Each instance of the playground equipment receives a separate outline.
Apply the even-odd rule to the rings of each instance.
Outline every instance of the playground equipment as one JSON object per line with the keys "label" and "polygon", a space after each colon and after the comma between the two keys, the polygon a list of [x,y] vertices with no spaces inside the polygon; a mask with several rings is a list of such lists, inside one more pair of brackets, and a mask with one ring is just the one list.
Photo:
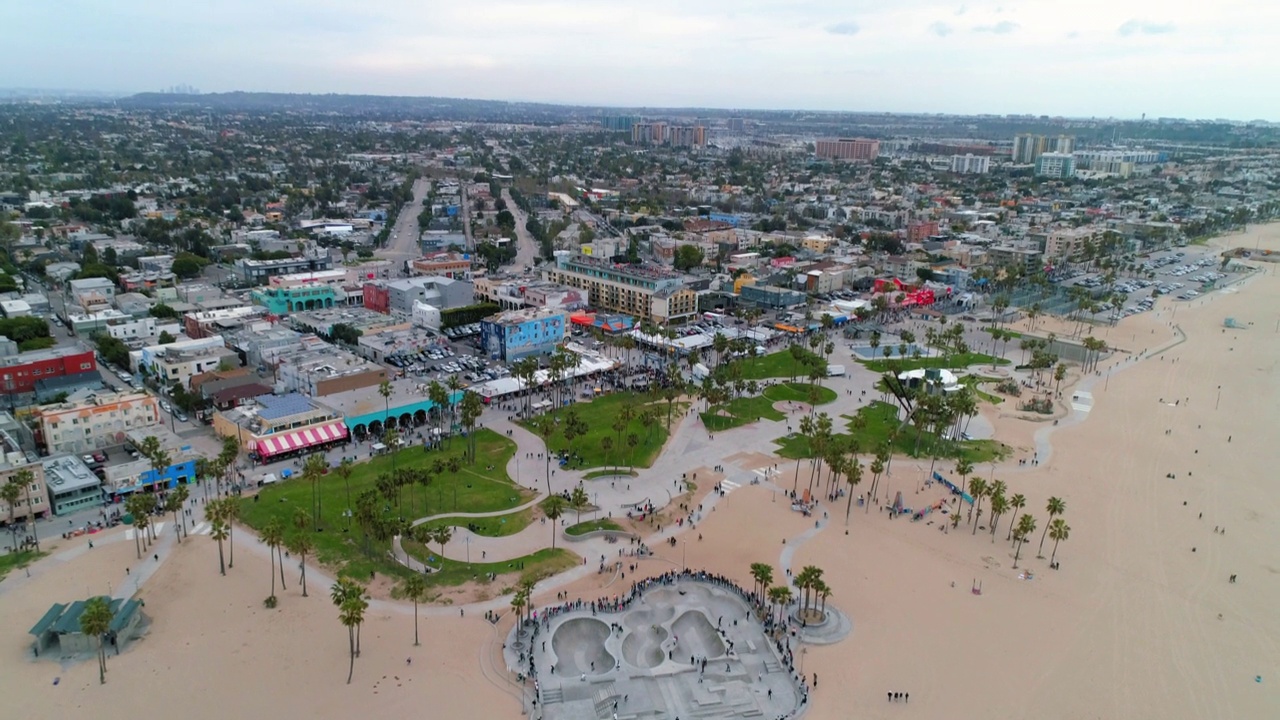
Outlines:
{"label": "playground equipment", "polygon": [[1243,330],[1248,328],[1247,327],[1238,323],[1233,317],[1228,317],[1224,319],[1223,324],[1225,328],[1232,329],[1239,329]]}

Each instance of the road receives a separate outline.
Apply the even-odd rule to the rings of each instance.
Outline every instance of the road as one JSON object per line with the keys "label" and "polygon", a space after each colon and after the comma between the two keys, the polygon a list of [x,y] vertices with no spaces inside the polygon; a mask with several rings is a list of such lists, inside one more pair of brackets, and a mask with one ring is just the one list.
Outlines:
{"label": "road", "polygon": [[430,179],[420,178],[413,185],[413,199],[402,207],[391,233],[387,247],[374,251],[377,257],[394,261],[398,265],[393,269],[399,274],[401,263],[418,258],[422,255],[419,243],[420,230],[417,218],[422,209],[422,203],[430,189]]}
{"label": "road", "polygon": [[532,267],[538,255],[539,249],[535,241],[525,227],[527,220],[525,213],[520,209],[512,199],[508,188],[503,188],[500,195],[515,218],[515,232],[517,240],[517,253],[514,263],[519,268]]}

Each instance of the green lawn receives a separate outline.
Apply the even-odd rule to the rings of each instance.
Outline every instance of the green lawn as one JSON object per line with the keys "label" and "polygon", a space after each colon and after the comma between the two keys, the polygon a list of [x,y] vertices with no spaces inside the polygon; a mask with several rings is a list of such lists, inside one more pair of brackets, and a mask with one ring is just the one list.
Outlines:
{"label": "green lawn", "polygon": [[986,354],[969,352],[947,356],[923,357],[917,359],[891,360],[858,360],[870,371],[883,373],[895,369],[900,372],[923,368],[943,368],[947,369],[962,368],[980,364],[991,365],[1002,365],[1009,364],[1008,360],[993,357]]}
{"label": "green lawn", "polygon": [[759,357],[748,357],[733,361],[734,365],[742,368],[742,378],[745,380],[775,378],[808,377],[809,367],[802,362],[797,362],[791,355],[788,349],[783,350]]}
{"label": "green lawn", "polygon": [[[837,434],[841,437],[852,437],[858,442],[861,453],[872,453],[888,440],[899,425],[895,405],[877,401],[859,410],[857,414],[866,420],[866,426],[860,430],[854,430],[851,416],[842,416],[846,422],[846,432]],[[974,465],[1005,457],[1011,451],[1008,446],[993,440],[979,440],[954,442],[942,440],[927,432],[921,437],[919,451],[923,457],[936,447],[939,457],[967,457]],[[797,433],[776,440],[780,448],[777,454],[792,459],[813,457],[808,438]],[[912,455],[916,445],[915,428],[909,425],[904,427],[892,444],[895,454]]]}
{"label": "green lawn", "polygon": [[24,568],[47,554],[44,552],[37,552],[33,550],[27,550],[14,553],[12,552],[0,556],[0,579],[3,579],[10,572],[16,569]]}
{"label": "green lawn", "polygon": [[[486,582],[488,573],[500,575],[517,573],[522,577],[529,577],[536,581],[580,564],[581,560],[579,556],[563,548],[545,548],[530,555],[507,561],[490,563],[478,562],[469,563],[440,557],[437,546],[427,547],[414,541],[405,539],[401,544],[411,556],[437,570],[425,576],[427,587],[454,587],[471,581]],[[475,551],[472,559],[479,559],[479,551]]]}
{"label": "green lawn", "polygon": [[[735,398],[727,403],[714,406],[699,415],[708,430],[713,432],[722,431],[754,422],[762,418],[776,421],[785,419],[785,414],[772,407],[775,403],[784,401],[809,402],[811,385],[807,383],[786,383],[766,388],[761,396]],[[836,397],[835,391],[818,385],[817,404],[824,404],[834,401]]]}
{"label": "green lawn", "polygon": [[[426,488],[418,485],[402,489],[398,507],[391,503],[387,507],[407,520],[449,512],[491,512],[511,509],[531,500],[535,494],[516,485],[505,475],[505,466],[516,450],[514,442],[490,430],[482,429],[475,433],[477,462],[474,466],[464,463],[457,473],[443,472]],[[311,533],[316,547],[315,559],[345,575],[367,578],[370,571],[404,576],[407,570],[386,556],[391,542],[370,541],[368,554],[358,525],[353,520],[349,528],[343,514],[348,507],[346,485],[336,473],[330,472],[318,483],[321,509],[321,531]],[[256,498],[246,498],[241,501],[241,518],[244,523],[259,531],[273,518],[279,518],[291,533],[296,512],[300,509],[310,515],[312,507],[312,487],[300,479],[293,478],[263,488]],[[393,470],[393,454],[386,454],[355,465],[349,481],[351,503],[361,492],[375,487],[377,475]],[[434,460],[464,455],[465,442],[458,438],[443,451],[424,452],[420,447],[405,448],[394,454],[395,467],[429,467]],[[467,519],[458,519],[465,526]]]}
{"label": "green lawn", "polygon": [[995,383],[1001,380],[997,378],[989,378],[969,375],[960,379],[961,383],[970,387],[978,397],[993,404],[999,404],[1003,402],[1003,397],[982,390],[980,386],[985,383]]}
{"label": "green lawn", "polygon": [[565,531],[568,535],[575,536],[582,535],[586,533],[603,530],[620,531],[622,530],[621,526],[611,519],[605,518],[601,519],[583,522],[569,526]]}
{"label": "green lawn", "polygon": [[[668,408],[666,401],[653,399],[647,395],[630,392],[619,392],[554,410],[548,414],[558,421],[548,444],[555,454],[570,449],[570,444],[563,438],[564,417],[573,410],[588,429],[585,434],[572,440],[572,453],[581,456],[581,463],[575,462],[573,468],[619,467],[625,472],[629,466],[642,468],[651,466],[667,438],[666,424]],[[613,429],[615,418],[619,417],[624,407],[630,407],[634,415],[620,435]],[[647,429],[641,421],[641,413],[649,407],[657,412],[659,420]],[[538,425],[541,417],[521,422],[526,428],[540,436]],[[606,456],[600,442],[606,437],[611,439],[613,447]],[[673,403],[672,414],[673,420],[679,417],[683,404]],[[627,436],[635,434],[639,443],[633,448],[627,447]]]}
{"label": "green lawn", "polygon": [[468,527],[478,535],[490,537],[499,537],[511,535],[518,533],[530,524],[533,518],[533,509],[527,509],[500,516],[472,518],[464,517],[442,518],[425,523],[427,527],[432,528],[441,526]]}

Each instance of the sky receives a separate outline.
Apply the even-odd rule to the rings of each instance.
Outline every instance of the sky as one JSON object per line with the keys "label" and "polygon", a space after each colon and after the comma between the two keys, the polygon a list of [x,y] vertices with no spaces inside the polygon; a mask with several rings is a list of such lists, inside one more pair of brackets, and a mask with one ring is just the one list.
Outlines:
{"label": "sky", "polygon": [[0,87],[141,92],[187,84],[203,92],[246,91],[419,95],[635,107],[694,107],[998,114],[1016,113],[1079,117],[1170,117],[1280,120],[1280,94],[1271,91],[1280,72],[1280,55],[1273,47],[1280,28],[1280,2],[1261,0],[1202,2],[1155,0],[1022,0],[988,3],[921,0],[627,0],[500,0],[465,2],[422,0],[5,0],[6,38],[0,45]]}

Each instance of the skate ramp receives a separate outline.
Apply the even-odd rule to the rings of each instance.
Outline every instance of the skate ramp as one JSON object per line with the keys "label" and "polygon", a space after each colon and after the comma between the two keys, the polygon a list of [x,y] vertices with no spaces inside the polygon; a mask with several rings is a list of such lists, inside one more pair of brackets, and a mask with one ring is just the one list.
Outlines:
{"label": "skate ramp", "polygon": [[666,658],[666,654],[661,645],[669,637],[666,629],[659,626],[647,625],[631,632],[624,638],[621,649],[624,661],[637,668],[650,669],[661,665]]}
{"label": "skate ramp", "polygon": [[575,618],[562,623],[556,630],[552,640],[552,646],[556,656],[556,673],[563,676],[592,675],[604,674],[614,669],[616,660],[604,645],[612,632],[607,624],[594,618]]}
{"label": "skate ramp", "polygon": [[636,631],[644,630],[656,625],[662,625],[674,617],[675,609],[669,606],[656,606],[656,607],[634,610],[625,617],[622,624],[629,630]]}
{"label": "skate ramp", "polygon": [[684,613],[672,624],[672,631],[677,640],[675,653],[677,657],[704,657],[712,659],[722,656],[725,651],[725,646],[714,627],[701,611],[692,610]]}

